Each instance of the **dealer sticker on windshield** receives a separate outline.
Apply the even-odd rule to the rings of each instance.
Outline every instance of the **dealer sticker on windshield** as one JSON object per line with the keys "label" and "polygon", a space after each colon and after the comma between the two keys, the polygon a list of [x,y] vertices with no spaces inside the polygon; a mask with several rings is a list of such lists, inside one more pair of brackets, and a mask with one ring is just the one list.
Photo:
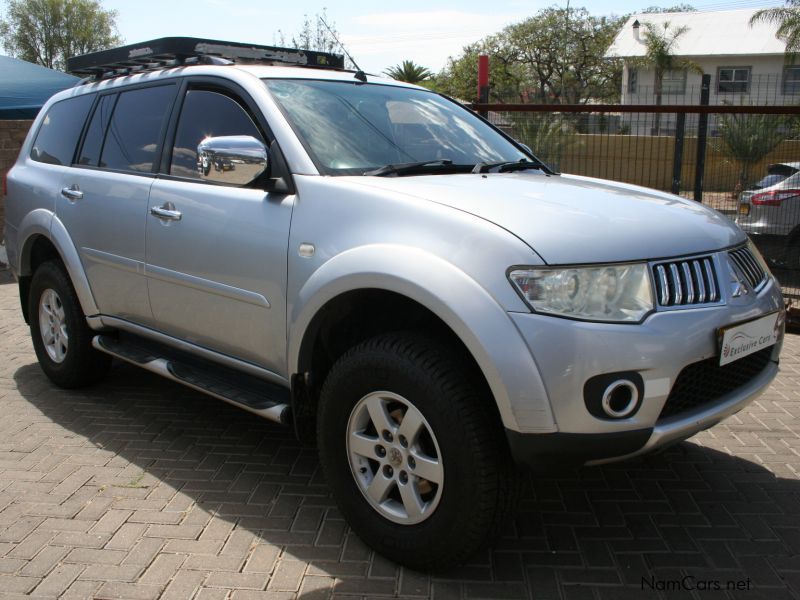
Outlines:
{"label": "dealer sticker on windshield", "polygon": [[758,319],[741,324],[732,326],[721,330],[722,335],[720,361],[720,366],[730,363],[774,344],[779,340],[780,328],[778,321],[780,313],[774,313]]}

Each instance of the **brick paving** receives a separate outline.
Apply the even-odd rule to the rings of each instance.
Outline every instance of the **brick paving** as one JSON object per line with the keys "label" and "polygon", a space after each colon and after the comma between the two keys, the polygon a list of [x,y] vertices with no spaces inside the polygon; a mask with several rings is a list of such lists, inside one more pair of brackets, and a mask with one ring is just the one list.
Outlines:
{"label": "brick paving", "polygon": [[[299,446],[290,431],[126,365],[116,365],[106,382],[88,390],[64,391],[53,387],[39,370],[18,305],[16,286],[0,271],[0,597],[172,599],[321,599],[346,597],[599,599],[678,598],[799,598],[800,589],[800,335],[788,335],[779,378],[757,403],[724,423],[658,455],[624,464],[526,476],[521,508],[494,544],[464,566],[436,576],[409,571],[374,554],[348,530],[323,481],[314,450]],[[687,578],[694,591],[676,590],[674,582]]]}

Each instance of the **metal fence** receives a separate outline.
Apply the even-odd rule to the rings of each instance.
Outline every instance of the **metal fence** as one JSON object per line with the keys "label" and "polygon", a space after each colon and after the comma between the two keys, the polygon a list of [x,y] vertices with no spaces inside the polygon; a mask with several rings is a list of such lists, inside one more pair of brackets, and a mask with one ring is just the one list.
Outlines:
{"label": "metal fence", "polygon": [[707,204],[738,222],[758,245],[795,308],[800,308],[800,107],[783,105],[754,106],[741,104],[693,105],[486,105],[472,105],[493,123],[532,148],[535,154],[558,171],[631,183],[674,193]]}

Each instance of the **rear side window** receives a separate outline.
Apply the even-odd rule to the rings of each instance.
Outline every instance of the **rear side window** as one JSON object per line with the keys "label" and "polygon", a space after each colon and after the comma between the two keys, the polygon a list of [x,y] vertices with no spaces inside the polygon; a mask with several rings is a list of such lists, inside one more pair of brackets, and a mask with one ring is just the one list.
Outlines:
{"label": "rear side window", "polygon": [[244,108],[234,99],[221,93],[205,90],[189,90],[184,101],[177,129],[170,168],[170,175],[199,178],[197,167],[197,146],[206,137],[242,135],[252,136],[263,141],[263,137]]}
{"label": "rear side window", "polygon": [[175,93],[175,85],[169,85],[131,90],[120,94],[109,123],[101,153],[99,167],[110,169],[143,172],[151,172],[155,161],[158,157],[162,129]]}
{"label": "rear side window", "polygon": [[94,94],[87,94],[58,102],[49,109],[43,120],[34,142],[30,155],[33,160],[50,164],[67,166],[71,164],[80,134],[94,99]]}
{"label": "rear side window", "polygon": [[93,114],[85,137],[78,164],[92,166],[98,166],[105,132],[109,121],[117,98],[117,94],[105,96],[101,98]]}

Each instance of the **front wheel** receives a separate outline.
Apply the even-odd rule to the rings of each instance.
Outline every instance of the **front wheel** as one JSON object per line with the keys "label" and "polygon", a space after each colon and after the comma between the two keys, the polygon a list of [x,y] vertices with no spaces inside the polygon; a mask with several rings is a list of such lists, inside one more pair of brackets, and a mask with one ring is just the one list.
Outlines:
{"label": "front wheel", "polygon": [[91,344],[93,333],[87,325],[75,291],[60,261],[47,261],[38,267],[33,276],[29,297],[28,311],[33,345],[42,370],[57,385],[64,388],[77,388],[93,383],[105,375],[110,365],[111,357],[94,349]]}
{"label": "front wheel", "polygon": [[352,349],[336,362],[322,388],[318,418],[318,443],[323,470],[339,506],[354,531],[380,553],[397,562],[416,569],[433,570],[461,562],[479,549],[502,521],[513,500],[512,485],[513,470],[493,401],[482,383],[473,379],[463,361],[454,360],[451,349],[423,337],[409,334],[380,335]]}

